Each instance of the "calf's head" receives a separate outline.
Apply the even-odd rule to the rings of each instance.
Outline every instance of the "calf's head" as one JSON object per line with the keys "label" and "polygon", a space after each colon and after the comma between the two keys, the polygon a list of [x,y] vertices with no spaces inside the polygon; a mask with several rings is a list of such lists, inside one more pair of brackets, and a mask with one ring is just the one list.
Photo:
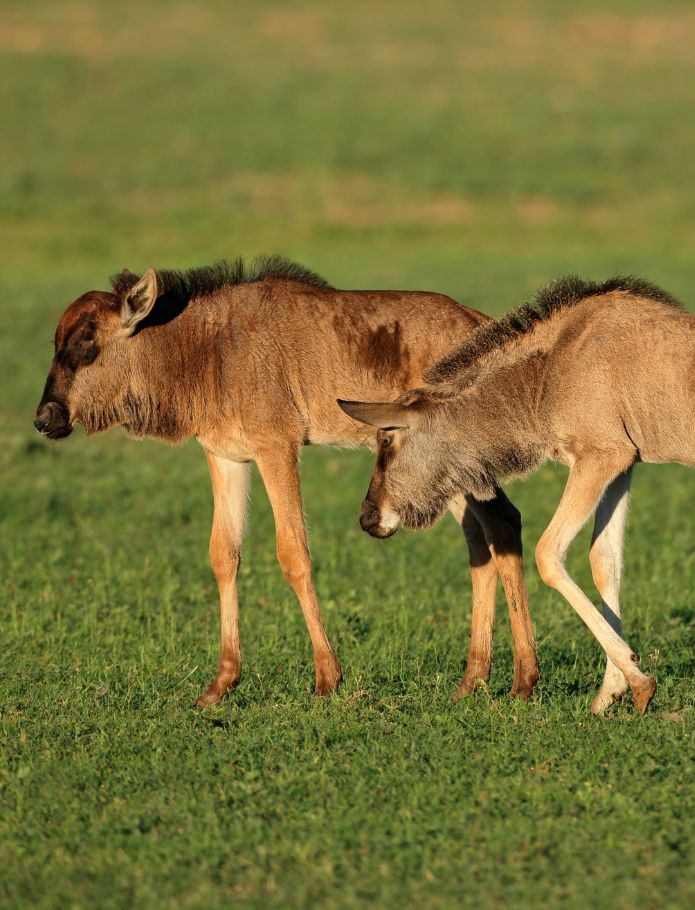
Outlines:
{"label": "calf's head", "polygon": [[447,469],[446,448],[441,439],[433,439],[432,434],[437,415],[438,403],[428,400],[426,394],[417,391],[405,394],[395,401],[386,403],[337,401],[343,411],[355,419],[377,429],[377,461],[366,497],[363,502],[360,522],[363,529],[375,537],[384,538],[393,535],[401,523],[412,529],[424,528],[434,523],[444,512],[455,490]]}
{"label": "calf's head", "polygon": [[59,320],[55,336],[55,353],[42,396],[35,415],[34,426],[42,434],[52,439],[64,438],[70,434],[76,421],[84,422],[88,429],[105,429],[111,422],[107,415],[115,398],[125,390],[121,387],[127,371],[127,345],[130,337],[149,313],[157,298],[157,281],[155,271],[150,268],[124,296],[92,290],[70,304]]}

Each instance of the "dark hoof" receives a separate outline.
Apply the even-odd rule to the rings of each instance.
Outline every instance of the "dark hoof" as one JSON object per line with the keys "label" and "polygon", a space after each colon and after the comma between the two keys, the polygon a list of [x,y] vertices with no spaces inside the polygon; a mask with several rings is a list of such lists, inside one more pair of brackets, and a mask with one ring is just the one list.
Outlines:
{"label": "dark hoof", "polygon": [[342,672],[340,666],[335,658],[325,662],[320,668],[316,667],[315,695],[323,696],[336,692],[342,681]]}
{"label": "dark hoof", "polygon": [[637,685],[631,687],[635,706],[642,715],[645,714],[657,688],[654,678],[647,677],[645,681]]}
{"label": "dark hoof", "polygon": [[217,704],[231,691],[238,685],[240,676],[233,676],[235,677],[220,680],[218,677],[210,684],[206,690],[196,701],[192,707],[197,708],[205,708]]}
{"label": "dark hoof", "polygon": [[518,686],[514,685],[509,693],[509,698],[527,701],[531,699],[533,692],[533,686]]}
{"label": "dark hoof", "polygon": [[524,670],[520,668],[515,669],[513,684],[508,697],[515,699],[528,700],[532,697],[532,695],[540,676],[540,673],[537,666],[533,666]]}
{"label": "dark hoof", "polygon": [[330,680],[322,679],[321,681],[317,681],[315,685],[315,694],[318,696],[324,696],[329,695],[338,690],[342,682],[342,675],[339,674],[337,678]]}
{"label": "dark hoof", "polygon": [[459,687],[452,696],[452,700],[455,702],[473,695],[480,689],[486,686],[486,679],[482,677],[471,677],[465,676]]}

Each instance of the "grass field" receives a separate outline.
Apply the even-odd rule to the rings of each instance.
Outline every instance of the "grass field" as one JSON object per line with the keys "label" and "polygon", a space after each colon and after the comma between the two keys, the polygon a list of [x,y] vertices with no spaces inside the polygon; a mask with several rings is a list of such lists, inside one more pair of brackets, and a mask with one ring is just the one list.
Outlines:
{"label": "grass field", "polygon": [[[245,676],[236,693],[215,709],[196,713],[189,706],[216,669],[218,597],[206,557],[212,500],[202,451],[192,442],[178,449],[128,440],[121,432],[49,446],[31,425],[50,360],[54,322],[68,302],[118,269],[194,265],[241,253],[278,252],[294,257],[343,287],[422,287],[441,290],[490,313],[502,313],[555,274],[572,271],[598,279],[620,271],[644,274],[695,306],[695,11],[689,2],[473,2],[329,3],[5,2],[0,13],[0,292],[1,646],[0,677],[0,905],[10,908],[424,907],[681,908],[695,905],[695,511],[695,473],[676,466],[636,470],[623,599],[627,638],[660,684],[652,711],[642,720],[627,703],[596,720],[588,709],[602,672],[602,652],[567,604],[542,585],[529,558],[528,579],[543,675],[532,703],[510,703],[511,640],[501,600],[494,672],[487,692],[453,705],[470,631],[470,596],[464,545],[453,523],[379,544],[360,532],[356,518],[372,466],[369,454],[306,450],[303,477],[319,597],[346,678],[338,696],[313,698],[311,653],[301,614],[276,565],[271,512],[257,476],[241,584]],[[562,491],[563,471],[549,466],[509,492],[524,514],[526,551],[530,554]],[[571,553],[570,569],[590,592],[586,532]]]}

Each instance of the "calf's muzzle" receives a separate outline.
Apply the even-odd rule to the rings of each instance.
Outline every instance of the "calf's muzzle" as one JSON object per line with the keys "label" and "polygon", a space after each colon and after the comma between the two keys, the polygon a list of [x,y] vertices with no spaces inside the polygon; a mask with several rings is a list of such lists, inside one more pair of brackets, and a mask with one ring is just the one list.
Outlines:
{"label": "calf's muzzle", "polygon": [[57,439],[67,437],[72,431],[72,427],[67,412],[64,407],[55,401],[41,402],[35,415],[34,426],[37,431],[52,439]]}
{"label": "calf's muzzle", "polygon": [[363,530],[372,536],[380,539],[384,539],[393,535],[396,530],[396,526],[389,527],[382,524],[382,517],[379,508],[367,498],[362,502],[362,510],[360,518],[360,524]]}

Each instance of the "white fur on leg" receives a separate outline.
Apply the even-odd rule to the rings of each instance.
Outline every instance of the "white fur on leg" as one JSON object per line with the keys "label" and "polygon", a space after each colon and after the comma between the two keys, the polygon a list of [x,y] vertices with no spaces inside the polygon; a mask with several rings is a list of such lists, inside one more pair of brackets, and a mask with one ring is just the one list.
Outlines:
{"label": "white fur on leg", "polygon": [[639,709],[644,712],[654,692],[655,682],[640,671],[636,657],[628,645],[592,603],[570,576],[565,567],[565,556],[570,545],[601,499],[606,488],[620,473],[620,468],[616,469],[616,460],[604,460],[586,459],[573,465],[560,503],[549,525],[536,546],[536,560],[541,577],[545,583],[559,591],[576,611],[600,643],[607,655],[625,675]]}
{"label": "white fur on leg", "polygon": [[[622,568],[623,539],[628,508],[632,468],[615,478],[607,487],[597,509],[590,555],[590,559],[594,581],[601,598],[604,617],[618,634],[622,635],[621,613],[619,599]],[[628,683],[623,672],[608,658],[602,685],[592,704],[592,713],[599,714],[611,705],[627,691]]]}
{"label": "white fur on leg", "polygon": [[600,714],[626,693],[628,688],[627,680],[622,671],[608,658],[604,677],[601,688],[592,703],[591,710],[593,714]]}

